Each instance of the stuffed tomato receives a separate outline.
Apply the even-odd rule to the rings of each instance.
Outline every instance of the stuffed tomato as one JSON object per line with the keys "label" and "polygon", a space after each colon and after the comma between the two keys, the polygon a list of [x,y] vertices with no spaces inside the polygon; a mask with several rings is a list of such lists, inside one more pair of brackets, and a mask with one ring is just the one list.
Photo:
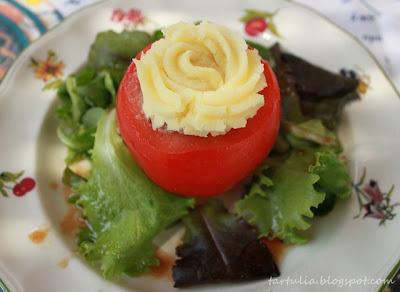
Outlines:
{"label": "stuffed tomato", "polygon": [[[168,191],[185,196],[210,196],[219,194],[230,189],[253,172],[269,153],[277,137],[280,121],[280,99],[279,88],[274,74],[269,64],[260,58],[257,51],[249,48],[235,36],[226,31],[206,31],[219,28],[202,27],[194,28],[171,29],[165,34],[166,44],[157,42],[138,56],[129,67],[119,87],[116,106],[119,131],[133,156],[146,174],[157,184]],[[203,29],[199,34],[206,40],[196,36],[190,39],[193,34],[183,34],[181,29]],[[154,49],[154,57],[150,55]]]}

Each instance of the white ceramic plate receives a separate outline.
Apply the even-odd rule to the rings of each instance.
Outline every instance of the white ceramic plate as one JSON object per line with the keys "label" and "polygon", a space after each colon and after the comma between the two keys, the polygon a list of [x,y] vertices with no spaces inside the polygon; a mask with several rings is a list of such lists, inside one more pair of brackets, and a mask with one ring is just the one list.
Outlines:
{"label": "white ceramic plate", "polygon": [[[24,176],[32,177],[36,182],[35,188],[22,197],[16,197],[10,189],[2,188],[9,194],[8,198],[0,196],[0,279],[0,288],[18,291],[40,292],[45,291],[173,291],[171,280],[144,276],[136,279],[126,278],[116,284],[103,279],[78,256],[71,240],[60,232],[60,224],[67,209],[62,195],[61,176],[64,165],[65,148],[57,141],[53,116],[55,97],[52,91],[41,91],[45,83],[33,74],[35,67],[31,67],[31,57],[40,62],[46,58],[49,50],[53,50],[59,59],[50,59],[55,65],[60,59],[64,64],[63,77],[75,71],[85,62],[90,45],[99,31],[110,29],[120,30],[138,25],[136,17],[129,21],[118,21],[118,13],[111,17],[114,8],[128,9],[133,8],[140,9],[147,19],[142,27],[150,30],[180,21],[210,20],[227,26],[245,34],[244,25],[239,20],[248,8],[270,11],[279,10],[273,19],[281,37],[277,38],[269,29],[253,39],[266,44],[279,40],[285,49],[333,71],[338,71],[344,67],[355,70],[365,77],[371,78],[369,88],[360,101],[346,107],[345,117],[339,130],[354,181],[360,177],[364,167],[368,170],[367,177],[377,179],[382,190],[388,190],[392,184],[400,185],[400,167],[398,151],[400,147],[400,128],[397,121],[400,108],[399,95],[370,53],[352,37],[310,9],[290,1],[278,0],[255,0],[247,1],[217,0],[190,1],[186,0],[141,0],[131,1],[121,0],[104,2],[91,6],[72,16],[29,47],[17,60],[0,86],[0,172],[25,170]],[[282,278],[303,279],[303,284],[291,285],[270,285],[267,281],[202,287],[208,291],[267,291],[271,287],[276,291],[333,291],[340,289],[332,281],[351,279],[381,279],[386,277],[398,261],[400,254],[400,236],[397,217],[382,226],[374,218],[352,218],[359,213],[358,196],[354,195],[349,201],[338,204],[334,211],[314,224],[313,239],[308,244],[288,249],[280,266]],[[41,244],[34,244],[27,236],[37,228],[48,230],[48,235]],[[377,283],[368,285],[352,285],[353,291],[374,291],[381,285]],[[320,281],[320,276],[331,279],[331,285],[305,285],[304,281]],[[391,201],[400,201],[400,193],[395,191]],[[12,188],[15,183],[9,181],[8,187]]]}

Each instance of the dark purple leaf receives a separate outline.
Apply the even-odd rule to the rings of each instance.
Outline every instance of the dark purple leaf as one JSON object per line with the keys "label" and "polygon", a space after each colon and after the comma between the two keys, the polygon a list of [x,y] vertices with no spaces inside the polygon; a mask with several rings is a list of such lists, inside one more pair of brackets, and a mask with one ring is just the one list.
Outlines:
{"label": "dark purple leaf", "polygon": [[238,281],[253,280],[274,277],[278,277],[280,273],[267,247],[262,241],[258,239],[256,231],[248,224],[243,220],[227,212],[222,205],[217,201],[212,201],[206,205],[197,209],[184,219],[186,230],[185,242],[177,248],[177,253],[178,259],[173,269],[173,278],[175,282],[175,287],[186,287],[194,285],[227,281]]}
{"label": "dark purple leaf", "polygon": [[359,80],[333,73],[312,64],[298,57],[288,53],[282,52],[281,48],[279,44],[275,44],[271,49],[271,54],[273,59],[274,70],[277,76],[281,91],[282,103],[282,121],[301,122],[308,119],[318,119],[322,120],[325,126],[332,130],[336,128],[339,121],[340,121],[343,107],[348,102],[359,98],[356,90],[359,83]]}
{"label": "dark purple leaf", "polygon": [[314,65],[294,55],[285,52],[282,56],[283,60],[288,67],[291,75],[296,81],[296,88],[302,99],[313,100],[321,100],[329,98],[334,98],[345,95],[356,90],[359,82],[358,80],[330,72],[320,67]]}

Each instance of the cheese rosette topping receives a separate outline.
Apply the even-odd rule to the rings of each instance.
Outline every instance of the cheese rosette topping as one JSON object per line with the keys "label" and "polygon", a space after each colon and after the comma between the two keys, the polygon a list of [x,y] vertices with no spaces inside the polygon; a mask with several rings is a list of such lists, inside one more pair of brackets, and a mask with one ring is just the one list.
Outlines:
{"label": "cheese rosette topping", "polygon": [[210,134],[214,136],[226,134],[230,129],[246,127],[247,120],[255,115],[258,109],[264,105],[264,97],[258,92],[267,86],[263,72],[263,65],[257,50],[249,49],[244,39],[238,34],[222,26],[207,22],[203,22],[197,25],[189,23],[178,23],[163,30],[164,38],[152,44],[151,48],[145,53],[135,63],[143,97],[142,107],[145,115],[151,120],[153,129],[164,127],[168,130],[182,132],[187,135],[204,136]]}

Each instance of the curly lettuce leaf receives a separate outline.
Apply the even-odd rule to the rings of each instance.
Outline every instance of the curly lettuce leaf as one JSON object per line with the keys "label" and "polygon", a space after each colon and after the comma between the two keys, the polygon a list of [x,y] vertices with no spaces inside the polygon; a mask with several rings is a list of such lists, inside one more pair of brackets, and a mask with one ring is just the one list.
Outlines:
{"label": "curly lettuce leaf", "polygon": [[202,284],[225,281],[235,281],[252,280],[279,276],[280,273],[267,246],[261,240],[257,238],[257,233],[248,223],[232,214],[228,213],[219,201],[211,200],[204,206],[198,208],[183,219],[186,229],[184,241],[181,245],[177,247],[177,254],[179,258],[173,268],[173,276],[176,287],[185,287]]}
{"label": "curly lettuce leaf", "polygon": [[129,152],[116,131],[115,112],[103,114],[97,129],[93,154],[93,170],[87,182],[79,185],[76,191],[80,196],[76,203],[81,207],[82,211],[90,226],[90,234],[84,229],[85,236],[80,236],[80,246],[82,254],[93,264],[99,263],[104,276],[109,279],[125,273],[135,275],[148,271],[149,267],[159,264],[158,260],[155,256],[152,241],[157,234],[186,214],[189,208],[193,206],[193,200],[175,196],[165,191],[150,181],[140,168],[133,160]]}
{"label": "curly lettuce leaf", "polygon": [[313,162],[313,155],[305,152],[293,152],[290,157],[277,167],[270,169],[265,165],[258,170],[256,174],[258,178],[255,183],[251,186],[249,193],[235,205],[236,211],[250,223],[256,226],[261,236],[268,236],[277,237],[290,244],[297,243],[305,243],[308,239],[301,233],[310,227],[310,223],[305,219],[314,217],[311,207],[317,207],[325,199],[325,194],[316,190],[315,185],[319,179],[318,175],[310,172],[308,169]]}
{"label": "curly lettuce leaf", "polygon": [[346,167],[345,163],[339,159],[335,153],[331,151],[326,151],[322,152],[316,152],[316,161],[314,165],[310,166],[310,172],[317,174],[320,178],[317,183],[318,189],[324,192],[336,195],[339,198],[343,199],[348,198],[351,194],[352,190],[351,185],[351,178]]}
{"label": "curly lettuce leaf", "polygon": [[315,148],[305,148],[301,150],[293,150],[289,158],[279,157],[271,157],[256,173],[249,191],[245,197],[236,203],[236,211],[247,220],[258,228],[261,236],[277,237],[288,243],[304,243],[308,240],[302,233],[311,226],[309,220],[315,215],[324,215],[330,212],[335,204],[336,198],[345,199],[351,195],[351,178],[345,164],[333,149],[317,147]]}

